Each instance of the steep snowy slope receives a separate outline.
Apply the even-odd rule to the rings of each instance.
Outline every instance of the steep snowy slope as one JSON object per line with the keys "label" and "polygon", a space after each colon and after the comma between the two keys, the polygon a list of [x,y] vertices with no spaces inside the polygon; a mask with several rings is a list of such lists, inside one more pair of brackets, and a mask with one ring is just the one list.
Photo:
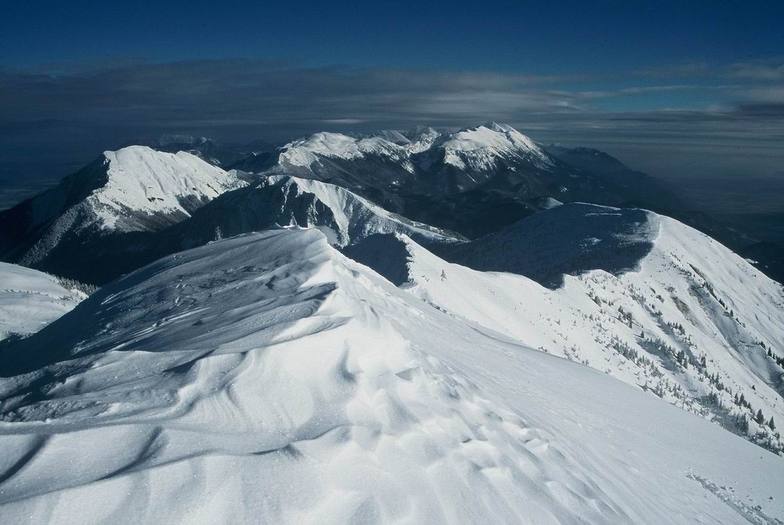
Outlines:
{"label": "steep snowy slope", "polygon": [[479,172],[490,170],[496,167],[501,159],[516,158],[530,162],[543,168],[553,168],[554,164],[550,156],[528,137],[508,125],[493,123],[472,129],[462,130],[451,136],[441,144],[444,154],[444,162],[460,169],[468,169]]}
{"label": "steep snowy slope", "polygon": [[424,244],[437,243],[448,243],[463,239],[459,235],[410,220],[390,212],[342,187],[320,181],[283,175],[270,175],[241,190],[225,194],[200,210],[190,219],[178,225],[165,235],[164,244],[169,245],[182,238],[182,247],[193,247],[214,239],[217,231],[221,236],[231,236],[276,226],[295,225],[306,227],[317,226],[328,235],[331,244],[345,246],[377,233],[404,233]]}
{"label": "steep snowy slope", "polygon": [[0,491],[0,512],[7,521],[148,523],[371,522],[555,523],[572,521],[658,523],[765,521],[784,518],[784,503],[777,491],[784,482],[784,461],[706,422],[587,368],[520,346],[500,334],[442,313],[337,253],[317,230],[284,229],[229,239],[166,258],[107,287],[39,333],[2,350],[0,443],[4,451]]}
{"label": "steep snowy slope", "polygon": [[85,239],[137,231],[155,231],[180,221],[202,205],[225,191],[239,187],[245,184],[233,173],[226,172],[188,153],[163,153],[141,146],[132,146],[116,151],[108,151],[99,159],[82,170],[64,179],[59,185],[0,214],[0,257],[8,261],[44,268],[53,268],[50,259],[56,259],[60,251],[65,259],[73,256]]}
{"label": "steep snowy slope", "polygon": [[86,295],[78,290],[66,288],[54,277],[38,271],[10,264],[0,263],[0,341],[12,335],[26,335],[36,332],[75,307]]}
{"label": "steep snowy slope", "polygon": [[527,276],[544,285],[555,288],[562,285],[564,274],[576,274],[595,269],[617,274],[636,269],[640,262],[653,248],[659,233],[660,216],[641,209],[619,209],[581,203],[573,203],[549,208],[497,232],[475,240],[469,244],[451,247],[443,252],[450,259],[475,269],[512,272]]}
{"label": "steep snowy slope", "polygon": [[496,235],[449,249],[451,258],[482,269],[510,271],[529,275],[552,287],[546,287],[520,275],[476,271],[444,261],[405,238],[376,237],[352,248],[349,255],[370,265],[430,303],[515,338],[532,347],[578,361],[650,391],[676,405],[709,418],[765,447],[780,452],[784,444],[775,425],[784,421],[784,290],[722,245],[675,220],[644,211],[571,204],[536,215]]}
{"label": "steep snowy slope", "polygon": [[158,226],[157,221],[152,224],[148,217],[165,218],[173,222],[189,215],[191,211],[213,198],[228,190],[242,186],[234,173],[226,172],[187,152],[169,153],[159,152],[143,146],[132,146],[113,152],[104,152],[107,164],[107,184],[91,194],[88,200],[98,216],[102,228],[129,231],[149,229]]}

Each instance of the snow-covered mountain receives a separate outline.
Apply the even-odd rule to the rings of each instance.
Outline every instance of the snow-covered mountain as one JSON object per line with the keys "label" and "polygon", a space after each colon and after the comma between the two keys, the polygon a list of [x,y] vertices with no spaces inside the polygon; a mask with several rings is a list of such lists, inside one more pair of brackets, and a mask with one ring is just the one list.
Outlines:
{"label": "snow-covered mountain", "polygon": [[550,156],[546,153],[528,137],[508,125],[492,123],[477,128],[462,130],[454,134],[439,145],[444,152],[444,163],[460,169],[467,169],[477,172],[489,171],[495,168],[504,160],[508,159],[523,160],[543,168],[551,168],[554,164]]}
{"label": "snow-covered mountain", "polygon": [[[413,228],[458,232],[447,236],[471,237],[500,227],[533,212],[550,206],[554,195],[572,198],[593,187],[612,202],[624,199],[610,196],[599,179],[568,167],[512,127],[495,123],[448,134],[425,128],[406,133],[388,131],[361,138],[322,132],[283,147],[260,178],[289,176],[330,183],[356,194],[371,215],[390,215],[395,220],[379,219],[385,224],[419,222]],[[234,170],[225,171],[187,152],[169,153],[135,145],[115,152],[106,152],[98,161],[66,179],[57,187],[0,214],[0,259],[93,283],[103,283],[167,253],[213,239],[217,227],[227,236],[279,223],[292,208],[248,210],[260,202],[239,203],[241,210],[224,220],[205,212],[199,222],[214,223],[207,234],[197,225],[173,240],[173,248],[150,252],[150,246],[160,246],[164,237],[147,234],[171,229],[210,200],[255,178]],[[173,137],[165,144],[210,145],[210,140]],[[356,219],[372,233],[403,230],[378,229],[363,218]],[[300,220],[296,223],[320,224],[319,220]],[[349,232],[339,231],[345,245]]]}
{"label": "snow-covered mountain", "polygon": [[[278,162],[284,168],[305,170],[318,176],[330,161],[375,160],[399,165],[402,170],[413,175],[428,169],[432,173],[438,169],[453,168],[467,174],[456,178],[450,190],[462,191],[478,184],[490,173],[504,163],[526,162],[545,169],[554,167],[552,158],[529,138],[508,125],[490,123],[473,128],[464,129],[454,133],[440,133],[429,127],[405,134],[398,132],[383,132],[377,135],[353,137],[337,133],[320,132],[305,139],[292,142],[282,147]],[[391,179],[389,183],[397,185],[406,184],[405,180]],[[415,181],[421,185],[436,181]]]}
{"label": "snow-covered mountain", "polygon": [[429,127],[406,133],[388,131],[369,136],[350,136],[338,133],[321,132],[304,139],[294,141],[281,147],[276,167],[290,173],[327,180],[339,179],[352,185],[404,188],[443,193],[461,192],[475,187],[498,175],[498,170],[539,169],[548,170],[554,167],[554,160],[529,138],[508,125],[490,123],[473,128],[464,129],[454,133],[439,132]]}
{"label": "snow-covered mountain", "polygon": [[109,285],[40,332],[4,349],[0,396],[0,445],[3,449],[0,512],[6,522],[111,523],[406,522],[516,523],[613,522],[621,523],[766,522],[784,519],[784,501],[777,490],[784,484],[784,461],[716,426],[588,368],[528,348],[502,333],[441,311],[338,253],[317,230],[282,229],[228,239],[166,258]]}
{"label": "snow-covered mountain", "polygon": [[[59,185],[0,214],[0,257],[4,260],[53,271],[68,276],[70,266],[78,265],[86,243],[94,239],[132,232],[157,231],[189,217],[192,212],[223,192],[240,187],[245,184],[234,172],[226,172],[186,152],[172,153],[159,152],[144,146],[132,146],[116,151],[107,151],[98,160],[62,181]],[[68,260],[64,273],[62,260]]]}
{"label": "snow-covered mountain", "polygon": [[66,252],[62,248],[50,255],[46,262],[47,266],[53,273],[96,284],[103,284],[168,254],[202,245],[221,238],[280,226],[295,225],[320,228],[335,246],[346,246],[373,234],[398,232],[408,235],[424,245],[465,241],[460,235],[409,220],[390,212],[342,187],[314,180],[282,175],[260,176],[247,185],[232,191],[227,191],[205,204],[182,220],[165,228],[151,231],[115,232],[111,235],[94,235],[78,237],[78,249]]}
{"label": "snow-covered mountain", "polygon": [[176,222],[189,215],[195,209],[224,192],[244,185],[235,175],[217,168],[186,152],[170,153],[160,152],[141,146],[132,146],[117,151],[104,153],[107,179],[104,185],[90,194],[86,201],[96,214],[101,228],[122,231],[133,231],[157,229],[163,224]]}
{"label": "snow-covered mountain", "polygon": [[11,336],[24,336],[34,333],[72,309],[87,295],[66,282],[42,272],[12,264],[0,263],[0,341]]}
{"label": "snow-covered mountain", "polygon": [[163,234],[167,246],[181,238],[181,248],[198,246],[218,236],[231,236],[276,226],[296,225],[304,227],[318,227],[327,235],[333,245],[344,246],[357,242],[371,235],[381,233],[404,233],[424,244],[447,243],[464,240],[461,236],[399,216],[342,187],[312,179],[306,179],[285,175],[269,175],[240,190],[227,193],[199,210],[190,218]]}
{"label": "snow-covered mountain", "polygon": [[629,210],[582,204],[569,204],[538,214],[487,238],[445,248],[446,256],[467,266],[449,263],[402,236],[375,237],[351,248],[347,254],[373,267],[394,282],[437,307],[517,339],[528,346],[587,365],[639,387],[691,412],[703,415],[765,447],[781,453],[784,442],[775,426],[784,420],[784,289],[727,248],[680,222],[642,210]]}
{"label": "snow-covered mountain", "polygon": [[401,215],[473,237],[491,232],[544,208],[549,200],[594,202],[613,205],[632,205],[662,208],[678,201],[649,176],[633,171],[606,155],[598,162],[585,155],[565,148],[543,147],[509,125],[489,123],[451,133],[424,127],[410,132],[388,131],[362,136],[322,132],[287,144],[274,153],[264,151],[234,165],[239,169],[262,173],[282,173],[330,182],[343,186]]}

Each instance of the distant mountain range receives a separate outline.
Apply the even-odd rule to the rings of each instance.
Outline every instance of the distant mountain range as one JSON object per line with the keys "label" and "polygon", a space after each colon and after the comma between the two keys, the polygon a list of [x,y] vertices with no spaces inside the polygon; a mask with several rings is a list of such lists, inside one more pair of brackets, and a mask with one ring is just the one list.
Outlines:
{"label": "distant mountain range", "polygon": [[[189,146],[189,152],[169,153],[142,147],[131,147],[108,153],[50,190],[0,214],[0,258],[16,262],[91,282],[102,283],[149,260],[149,233],[163,230],[185,219],[210,200],[227,191],[275,175],[317,180],[338,186],[403,217],[471,238],[488,233],[562,201],[586,201],[614,205],[637,205],[657,209],[653,204],[673,198],[650,177],[628,170],[606,155],[582,150],[569,153],[557,147],[552,154],[509,126],[494,123],[454,133],[440,133],[428,127],[410,133],[388,132],[363,138],[322,132],[259,155],[253,153],[232,164],[228,172],[216,165],[237,154],[225,153],[207,138],[171,137],[161,143],[170,149]],[[102,258],[118,254],[118,246],[129,253],[140,243],[139,256],[128,253],[127,264],[101,264]],[[269,225],[285,219],[282,215],[265,219]],[[223,221],[233,221],[222,211]],[[224,225],[239,234],[236,227]],[[83,263],[93,259],[97,265]]]}
{"label": "distant mountain range", "polygon": [[784,505],[775,491],[784,481],[784,288],[727,246],[677,219],[704,224],[707,233],[726,231],[703,215],[666,216],[666,210],[686,209],[664,186],[599,151],[539,145],[508,125],[492,123],[452,133],[426,129],[359,136],[322,133],[275,148],[263,145],[255,152],[226,151],[205,138],[169,137],[154,148],[139,145],[108,152],[58,185],[0,214],[0,305],[0,443],[7,458],[0,466],[0,513],[10,521],[48,521],[85,514],[87,521],[179,521],[195,512],[205,521],[326,521],[619,522],[697,520],[768,522],[784,519]]}
{"label": "distant mountain range", "polygon": [[[508,125],[490,123],[452,133],[423,128],[407,131],[382,131],[374,134],[354,136],[324,132],[280,146],[258,141],[240,145],[219,143],[204,137],[184,135],[166,135],[150,145],[159,152],[187,152],[221,169],[252,174],[280,173],[335,183],[405,217],[453,231],[470,238],[489,233],[549,206],[554,202],[593,202],[607,205],[642,207],[672,216],[713,236],[748,258],[761,270],[779,281],[784,280],[784,244],[766,233],[773,218],[762,217],[763,227],[743,217],[713,217],[694,209],[669,187],[658,180],[629,168],[616,159],[598,150],[537,144]],[[19,260],[7,252],[14,247],[14,233],[0,225],[0,255],[5,260]],[[59,193],[68,193],[67,184],[61,184]],[[15,219],[4,222],[11,225],[19,221]]]}

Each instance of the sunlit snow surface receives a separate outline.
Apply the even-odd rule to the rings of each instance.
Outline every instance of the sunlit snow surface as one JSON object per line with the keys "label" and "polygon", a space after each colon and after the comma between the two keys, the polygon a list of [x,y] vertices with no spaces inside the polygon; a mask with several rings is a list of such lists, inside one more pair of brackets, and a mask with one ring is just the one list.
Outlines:
{"label": "sunlit snow surface", "polygon": [[52,321],[74,308],[86,296],[79,291],[67,289],[54,277],[32,269],[0,262],[0,341],[11,335],[26,335],[36,332]]}
{"label": "sunlit snow surface", "polygon": [[526,158],[541,166],[548,166],[552,164],[549,158],[531,139],[508,125],[492,123],[477,128],[459,131],[452,136],[442,146],[445,152],[445,163],[453,165],[458,168],[479,171],[492,169],[499,157],[519,157]]}
{"label": "sunlit snow surface", "polygon": [[473,128],[441,134],[431,128],[420,130],[409,139],[398,133],[393,136],[353,137],[338,133],[321,132],[304,139],[291,142],[283,147],[280,157],[280,164],[285,167],[309,167],[320,162],[320,158],[353,160],[371,156],[386,157],[403,163],[410,162],[410,157],[431,150],[442,150],[444,163],[462,169],[481,172],[492,169],[501,158],[527,159],[540,166],[551,166],[550,157],[528,137],[508,125],[490,123]]}
{"label": "sunlit snow surface", "polygon": [[[766,354],[770,348],[779,356],[784,345],[784,289],[720,243],[673,219],[642,210],[621,209],[584,204],[568,204],[537,214],[485,239],[447,248],[458,261],[479,269],[513,272],[482,272],[449,263],[402,236],[372,238],[350,249],[351,256],[373,267],[395,283],[441,309],[503,333],[531,347],[579,362],[649,391],[685,409],[704,416],[772,450],[780,451],[784,445],[779,433],[767,424],[770,418],[784,422],[784,377],[781,366]],[[753,421],[759,409],[763,412],[765,423]],[[737,424],[743,417],[750,426],[746,431]],[[551,286],[547,287],[516,272],[529,275]],[[740,405],[735,398],[742,395],[747,405]]]}
{"label": "sunlit snow surface", "polygon": [[[313,195],[316,201],[331,211],[335,229],[329,232],[332,243],[341,246],[357,242],[372,234],[385,233],[403,233],[426,242],[441,242],[446,243],[456,241],[460,236],[429,225],[414,221],[393,213],[342,187],[316,180],[283,175],[270,175],[260,184],[259,188],[279,185],[287,193],[293,190],[295,197],[307,194]],[[300,226],[316,226],[320,219],[316,210],[311,209],[307,220],[313,224],[301,224]]]}
{"label": "sunlit snow surface", "polygon": [[347,522],[458,523],[580,522],[723,523],[784,519],[784,461],[710,423],[596,371],[528,348],[498,332],[439,310],[338,253],[317,230],[282,229],[228,239],[163,259],[106,287],[36,335],[2,349],[0,389],[0,513],[3,522],[106,523],[343,523]]}
{"label": "sunlit snow surface", "polygon": [[[23,265],[45,268],[74,277],[73,268],[80,265],[79,252],[98,239],[130,232],[145,232],[158,231],[183,220],[205,203],[225,192],[246,185],[234,172],[226,172],[187,152],[171,153],[160,152],[144,146],[131,146],[115,151],[108,151],[99,159],[77,172],[64,178],[57,186],[21,203],[4,214],[4,246],[4,257]],[[78,276],[84,280],[85,271]]]}
{"label": "sunlit snow surface", "polygon": [[146,146],[131,146],[115,151],[104,152],[107,165],[107,183],[92,193],[88,200],[98,217],[102,227],[126,231],[140,229],[127,215],[165,215],[179,214],[187,217],[190,211],[183,201],[190,199],[201,201],[209,200],[228,190],[241,187],[242,183],[232,174],[208,163],[196,156],[186,152],[170,153],[156,151]]}

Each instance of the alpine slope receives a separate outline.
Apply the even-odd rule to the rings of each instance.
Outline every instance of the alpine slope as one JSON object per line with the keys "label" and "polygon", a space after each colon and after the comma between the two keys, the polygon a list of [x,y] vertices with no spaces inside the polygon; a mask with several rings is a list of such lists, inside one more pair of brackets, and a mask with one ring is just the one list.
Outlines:
{"label": "alpine slope", "polygon": [[293,227],[231,237],[161,259],[106,286],[40,332],[2,347],[0,390],[0,513],[4,522],[101,523],[375,523],[763,523],[784,520],[784,462],[770,452],[602,372],[531,348],[508,334],[440,309],[338,252],[319,230]]}
{"label": "alpine slope", "polygon": [[11,209],[0,212],[0,257],[6,261],[49,271],[69,277],[83,279],[84,275],[74,271],[73,267],[79,267],[86,246],[97,244],[106,239],[129,233],[157,231],[189,217],[192,212],[222,193],[242,186],[246,183],[233,172],[226,172],[187,152],[170,153],[157,151],[145,146],[131,146],[115,151],[107,151],[98,159],[81,170],[65,178],[55,187],[22,202]]}
{"label": "alpine slope", "polygon": [[71,310],[81,301],[87,297],[85,293],[76,288],[75,284],[29,268],[0,262],[0,341],[12,336],[26,336],[36,332],[54,320]]}
{"label": "alpine slope", "polygon": [[533,348],[590,366],[708,419],[779,454],[784,446],[776,421],[784,421],[784,355],[784,289],[720,243],[673,219],[639,209],[622,209],[584,204],[567,204],[537,214],[495,234],[467,243],[447,245],[440,250],[446,261],[404,236],[377,236],[350,248],[348,255],[375,268],[395,284],[443,310],[505,334]]}

